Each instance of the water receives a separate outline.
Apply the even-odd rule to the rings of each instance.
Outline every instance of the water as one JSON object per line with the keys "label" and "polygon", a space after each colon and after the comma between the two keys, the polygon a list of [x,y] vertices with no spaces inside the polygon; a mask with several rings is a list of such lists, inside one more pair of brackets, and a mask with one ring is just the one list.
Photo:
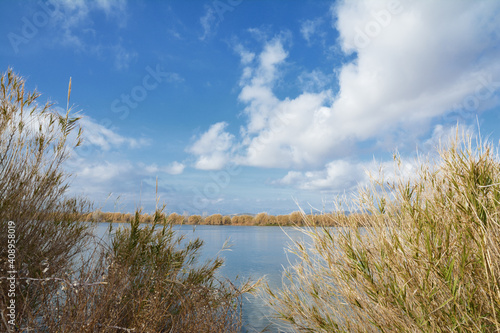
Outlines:
{"label": "water", "polygon": [[[199,237],[205,241],[200,262],[205,258],[212,258],[218,255],[225,259],[225,264],[221,269],[221,275],[233,279],[237,276],[243,281],[249,278],[255,281],[264,276],[272,289],[280,288],[283,269],[296,260],[293,256],[286,252],[284,248],[294,240],[300,240],[306,237],[301,231],[290,227],[225,226],[213,226],[203,225],[197,226],[183,225],[174,227],[178,232],[185,235],[187,239]],[[261,298],[248,295],[243,302],[243,320],[244,324],[242,332],[261,332],[266,328],[265,332],[287,332],[270,321],[269,317],[271,313]],[[96,235],[104,236],[109,228],[109,223],[102,223],[97,226]],[[232,246],[229,251],[220,251],[228,238]]]}

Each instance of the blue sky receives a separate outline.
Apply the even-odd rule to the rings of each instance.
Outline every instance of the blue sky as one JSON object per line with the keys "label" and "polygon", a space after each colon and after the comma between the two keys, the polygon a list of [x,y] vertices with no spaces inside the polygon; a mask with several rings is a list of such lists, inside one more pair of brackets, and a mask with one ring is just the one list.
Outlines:
{"label": "blue sky", "polygon": [[167,204],[167,212],[190,213],[288,213],[298,208],[331,210],[336,197],[368,182],[368,172],[376,172],[381,165],[389,174],[393,172],[392,157],[396,149],[402,155],[405,170],[412,174],[416,150],[424,154],[452,132],[456,125],[473,133],[480,133],[498,144],[500,117],[500,1],[413,1],[403,0],[315,1],[231,0],[209,1],[128,1],[124,0],[10,1],[0,1],[0,63],[5,71],[9,66],[26,78],[30,89],[38,89],[42,94],[41,101],[54,101],[56,108],[65,109],[68,80],[72,78],[71,103],[80,112],[86,139],[84,145],[75,151],[66,166],[74,175],[69,194],[86,195],[106,210],[132,211],[139,205],[149,212],[155,206],[155,182],[158,178],[160,201]]}

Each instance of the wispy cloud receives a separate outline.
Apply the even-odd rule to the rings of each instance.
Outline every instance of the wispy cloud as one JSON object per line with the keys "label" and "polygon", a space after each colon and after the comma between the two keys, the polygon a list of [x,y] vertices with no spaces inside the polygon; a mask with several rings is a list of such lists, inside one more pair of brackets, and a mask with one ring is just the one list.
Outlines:
{"label": "wispy cloud", "polygon": [[57,7],[59,14],[55,15],[56,25],[62,33],[62,37],[61,42],[80,47],[85,46],[86,43],[82,31],[88,31],[88,29],[92,29],[93,23],[91,16],[92,13],[101,11],[105,13],[108,18],[113,20],[121,26],[125,26],[126,22],[126,0],[99,0],[95,1],[75,0],[58,0],[53,2]]}
{"label": "wispy cloud", "polygon": [[105,151],[106,151],[114,147],[118,147],[124,145],[130,148],[140,148],[149,144],[149,140],[142,138],[137,139],[123,136],[112,130],[96,122],[91,117],[83,117],[80,121],[83,131],[84,145],[91,145],[96,146]]}
{"label": "wispy cloud", "polygon": [[[81,158],[77,155],[66,163],[67,169],[74,175],[69,194],[90,196],[96,205],[107,205],[106,210],[111,210],[113,202],[109,202],[108,197],[115,198],[118,194],[122,203],[130,208],[145,204],[148,210],[154,207],[156,195],[160,195],[162,200],[167,200],[173,196],[176,200],[179,193],[165,178],[178,176],[183,172],[185,165],[179,162],[175,161],[167,165],[148,164],[122,159],[112,161],[88,158]],[[155,184],[157,178],[160,184],[158,193],[156,193]],[[140,201],[142,195],[142,204]]]}
{"label": "wispy cloud", "polygon": [[405,177],[405,179],[411,179],[418,167],[418,161],[407,159],[401,160],[399,165],[393,161],[378,161],[374,160],[369,162],[357,162],[341,159],[334,161],[327,163],[323,170],[302,172],[303,171],[289,171],[284,177],[273,182],[273,184],[281,186],[294,187],[303,190],[319,191],[327,193],[337,193],[348,192],[355,189],[360,186],[366,186],[370,181],[370,177],[378,177],[383,174],[385,180],[389,181],[394,180],[399,176]]}
{"label": "wispy cloud", "polygon": [[147,164],[142,163],[138,163],[139,169],[143,175],[157,175],[162,173],[166,173],[172,175],[177,175],[182,174],[185,168],[184,164],[177,161],[175,161],[165,166],[160,166],[155,163],[147,165]]}
{"label": "wispy cloud", "polygon": [[205,9],[205,14],[200,19],[200,23],[203,29],[203,35],[198,38],[203,41],[204,40],[213,35],[216,30],[218,27],[220,21],[217,19],[215,11],[212,6],[206,6]]}
{"label": "wispy cloud", "polygon": [[310,71],[301,73],[298,77],[298,83],[300,84],[300,88],[305,92],[311,92],[324,91],[326,87],[332,85],[336,78],[335,73],[326,74],[318,69]]}
{"label": "wispy cloud", "polygon": [[203,35],[198,38],[203,41],[210,37],[214,36],[218,29],[220,24],[224,21],[225,17],[229,13],[233,12],[235,8],[241,4],[244,0],[234,0],[230,1],[214,1],[209,5],[204,5],[205,13],[200,19],[200,23],[203,29]]}
{"label": "wispy cloud", "polygon": [[120,176],[133,170],[133,166],[130,162],[124,163],[118,163],[103,162],[99,163],[93,163],[83,166],[78,172],[78,176],[89,181],[95,182],[96,184],[109,181],[114,179]]}
{"label": "wispy cloud", "polygon": [[94,19],[96,13],[104,13],[109,23],[123,29],[127,23],[127,0],[97,0],[93,1],[79,0],[74,1],[70,0],[51,0],[50,7],[53,12],[51,24],[52,28],[51,43],[59,44],[73,49],[78,52],[87,52],[91,54],[111,55],[114,59],[116,69],[126,69],[132,60],[137,56],[137,52],[126,49],[121,42],[114,45],[104,44],[98,39]]}
{"label": "wispy cloud", "polygon": [[138,56],[137,52],[125,49],[121,43],[120,43],[111,47],[112,50],[115,55],[115,68],[119,70],[126,69],[128,69],[131,62],[133,62]]}
{"label": "wispy cloud", "polygon": [[167,173],[173,175],[177,175],[182,174],[186,166],[185,165],[185,164],[175,161],[163,168],[163,170]]}
{"label": "wispy cloud", "polygon": [[319,28],[323,25],[324,21],[325,20],[321,17],[318,18],[310,20],[308,20],[302,21],[300,31],[302,35],[302,36],[307,42],[309,45],[312,41],[315,35],[319,35],[320,37],[324,37],[324,32]]}
{"label": "wispy cloud", "polygon": [[109,16],[121,16],[122,21],[123,23],[125,19],[126,21],[126,15],[124,18],[123,15],[126,10],[127,5],[127,1],[125,0],[96,0],[95,3],[95,7],[101,9]]}

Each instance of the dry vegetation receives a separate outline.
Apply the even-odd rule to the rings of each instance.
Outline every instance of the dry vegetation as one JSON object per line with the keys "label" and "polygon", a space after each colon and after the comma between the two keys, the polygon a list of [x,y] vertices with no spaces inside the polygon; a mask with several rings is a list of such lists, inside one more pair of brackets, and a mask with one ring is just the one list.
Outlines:
{"label": "dry vegetation", "polygon": [[[186,216],[173,213],[164,216],[167,223],[173,224],[210,225],[230,225],[253,226],[304,226],[312,224],[319,226],[339,226],[338,219],[338,213],[318,214],[312,214],[306,215],[308,221],[305,221],[301,212],[297,211],[287,215],[270,215],[266,213],[260,213],[256,215],[233,215],[233,216],[217,214],[207,216],[195,215]],[[103,212],[96,210],[94,212],[82,215],[80,220],[84,221],[101,222],[128,223],[133,220],[134,215],[129,213],[109,212]],[[154,214],[143,213],[145,214],[140,214],[139,219],[141,223],[152,223],[154,218]],[[358,222],[364,220],[359,217]]]}
{"label": "dry vegetation", "polygon": [[[130,227],[116,230],[110,245],[94,239],[91,223],[82,223],[82,216],[96,215],[88,202],[75,198],[68,198],[64,195],[68,185],[68,175],[62,167],[72,150],[80,145],[81,130],[78,126],[78,118],[70,118],[70,110],[63,116],[52,110],[50,103],[41,106],[36,103],[39,93],[26,92],[24,80],[9,70],[1,76],[0,99],[0,235],[0,332],[239,332],[241,327],[241,295],[252,288],[248,282],[236,287],[231,281],[221,279],[215,276],[223,262],[219,257],[203,263],[196,263],[202,247],[201,239],[185,242],[172,230],[161,209],[147,218],[151,225],[141,226],[141,214],[127,217]],[[8,221],[15,222],[15,261],[8,261]],[[10,296],[10,264],[15,266],[15,297]],[[15,318],[11,318],[7,305],[15,298]]]}
{"label": "dry vegetation", "polygon": [[396,181],[373,180],[372,185],[359,193],[353,209],[365,211],[365,215],[337,216],[336,221],[342,228],[313,228],[309,231],[310,243],[296,243],[290,250],[301,258],[301,262],[285,272],[282,290],[277,292],[267,288],[265,296],[279,319],[292,325],[296,331],[305,332],[500,332],[500,161],[497,153],[491,145],[481,143],[473,144],[470,138],[458,135],[454,142],[439,150],[439,159],[423,163],[413,179],[405,179],[401,173]]}

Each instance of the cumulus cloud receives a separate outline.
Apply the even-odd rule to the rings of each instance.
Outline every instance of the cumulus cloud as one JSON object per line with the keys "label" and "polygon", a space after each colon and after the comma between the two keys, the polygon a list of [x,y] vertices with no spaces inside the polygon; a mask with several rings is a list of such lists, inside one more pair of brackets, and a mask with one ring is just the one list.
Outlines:
{"label": "cumulus cloud", "polygon": [[248,165],[268,167],[288,167],[292,165],[316,164],[315,152],[324,145],[321,132],[315,131],[314,127],[323,122],[328,110],[325,106],[326,102],[331,99],[331,91],[323,91],[316,93],[305,92],[295,98],[286,98],[281,100],[274,94],[273,89],[276,82],[280,75],[279,70],[288,57],[288,53],[284,48],[282,39],[277,37],[265,44],[263,50],[257,58],[243,69],[243,75],[240,82],[242,89],[238,99],[246,104],[245,112],[248,116],[248,122],[246,127],[242,129],[244,152],[236,158],[239,163]]}
{"label": "cumulus cloud", "polygon": [[[340,49],[351,60],[331,68],[336,77],[327,76],[320,71],[304,72],[297,81],[301,92],[294,96],[283,96],[276,93],[279,81],[283,77],[289,55],[284,38],[279,36],[265,41],[260,53],[238,46],[234,49],[240,55],[242,68],[239,99],[245,106],[246,123],[241,127],[239,140],[224,130],[226,123],[216,123],[188,151],[197,156],[196,168],[215,169],[223,167],[230,159],[241,165],[284,168],[290,171],[273,184],[320,191],[349,189],[368,180],[367,171],[374,173],[381,164],[390,173],[395,173],[392,162],[366,162],[355,159],[361,146],[367,154],[382,150],[387,152],[397,148],[415,150],[418,141],[422,142],[420,148],[427,150],[442,138],[448,137],[449,129],[443,122],[443,117],[459,109],[476,114],[500,104],[500,47],[500,1],[473,2],[464,0],[438,2],[429,0],[417,1],[403,0],[399,1],[366,0],[362,1],[342,1],[333,6],[331,11],[334,27],[338,30]],[[305,21],[300,32],[307,41],[314,35],[317,23]],[[334,79],[338,81],[338,91],[333,91],[321,82]],[[404,168],[411,174],[414,163],[404,160]],[[223,148],[214,150],[217,141]],[[424,138],[430,131],[432,137],[428,140]]]}
{"label": "cumulus cloud", "polygon": [[197,160],[195,164],[195,168],[203,170],[213,170],[220,169],[226,165],[230,158],[230,150],[233,143],[234,136],[224,130],[228,124],[224,122],[220,122],[213,125],[194,142],[187,150],[189,152],[197,156]]}
{"label": "cumulus cloud", "polygon": [[332,118],[342,124],[342,132],[352,135],[358,140],[364,140],[399,127],[411,132],[418,124],[422,124],[449,111],[466,96],[474,93],[482,77],[500,74],[500,65],[497,60],[500,53],[498,48],[500,23],[494,19],[500,11],[500,3],[491,1],[479,3],[464,1],[443,2],[423,1],[416,2],[402,1],[395,11],[384,1],[366,2],[345,2],[337,8],[337,28],[340,32],[342,49],[347,53],[357,52],[357,60],[343,67],[339,76],[340,91],[331,108]]}
{"label": "cumulus cloud", "polygon": [[283,40],[277,37],[267,42],[259,56],[249,57],[250,51],[240,52],[244,65],[239,100],[246,104],[245,110],[249,122],[241,129],[243,149],[235,159],[242,164],[266,167],[299,168],[313,166],[352,155],[351,148],[363,142],[371,141],[391,144],[409,142],[429,131],[431,123],[459,106],[468,106],[478,112],[499,103],[497,90],[500,85],[500,50],[497,46],[500,42],[500,22],[496,18],[500,12],[500,3],[495,1],[476,2],[464,1],[443,2],[427,1],[403,1],[399,2],[373,1],[344,1],[332,8],[341,47],[346,54],[356,53],[355,59],[337,68],[339,89],[336,93],[321,87],[315,81],[323,78],[318,71],[303,76],[303,84],[310,86],[297,96],[279,98],[274,91],[280,71],[288,56]]}

